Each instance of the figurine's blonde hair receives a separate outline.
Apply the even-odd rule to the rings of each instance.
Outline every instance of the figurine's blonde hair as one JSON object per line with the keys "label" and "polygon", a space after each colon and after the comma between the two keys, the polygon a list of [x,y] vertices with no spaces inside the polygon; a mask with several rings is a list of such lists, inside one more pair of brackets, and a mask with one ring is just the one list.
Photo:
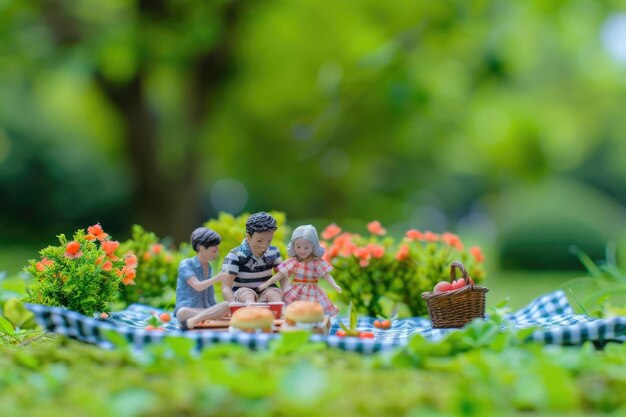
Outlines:
{"label": "figurine's blonde hair", "polygon": [[321,257],[325,254],[325,250],[320,244],[317,232],[314,226],[310,225],[305,225],[297,227],[293,232],[291,239],[287,249],[288,256],[290,257],[297,256],[293,247],[295,241],[300,238],[307,240],[313,244],[313,255],[316,257]]}

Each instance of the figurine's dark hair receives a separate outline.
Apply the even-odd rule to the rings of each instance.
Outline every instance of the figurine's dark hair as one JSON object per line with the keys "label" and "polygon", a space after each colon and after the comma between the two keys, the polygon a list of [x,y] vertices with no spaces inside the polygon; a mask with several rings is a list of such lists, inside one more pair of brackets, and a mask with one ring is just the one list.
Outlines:
{"label": "figurine's dark hair", "polygon": [[248,219],[246,223],[246,234],[251,235],[256,232],[274,231],[277,230],[277,223],[274,217],[269,214],[265,212],[260,212],[251,215]]}
{"label": "figurine's dark hair", "polygon": [[197,253],[198,247],[200,244],[206,248],[219,245],[221,242],[221,236],[216,232],[208,228],[204,227],[199,227],[192,232],[191,237],[191,244],[193,248]]}

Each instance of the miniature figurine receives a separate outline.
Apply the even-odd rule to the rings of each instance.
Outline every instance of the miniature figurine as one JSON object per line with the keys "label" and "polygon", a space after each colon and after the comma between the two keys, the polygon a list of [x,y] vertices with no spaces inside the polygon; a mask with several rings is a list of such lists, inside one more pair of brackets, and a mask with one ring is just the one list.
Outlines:
{"label": "miniature figurine", "polygon": [[225,275],[222,286],[222,292],[225,300],[229,302],[251,303],[256,302],[282,302],[283,292],[274,282],[261,288],[261,285],[272,277],[274,267],[283,262],[278,248],[270,245],[277,227],[276,221],[269,213],[261,212],[250,216],[246,223],[246,235],[240,246],[236,247],[229,252],[223,262],[221,275]]}
{"label": "miniature figurine", "polygon": [[221,274],[211,278],[212,269],[209,263],[218,256],[218,247],[221,242],[221,236],[214,231],[205,227],[201,227],[194,230],[191,235],[191,245],[198,255],[183,260],[179,263],[176,293],[176,305],[174,314],[183,330],[193,329],[196,324],[208,319],[219,319],[229,313],[229,307],[227,302],[217,303],[215,297],[214,284],[222,280]]}
{"label": "miniature figurine", "polygon": [[260,291],[279,280],[283,281],[293,275],[291,285],[284,292],[284,301],[286,305],[298,300],[316,301],[322,305],[326,314],[332,317],[338,313],[338,309],[318,285],[318,278],[324,278],[338,293],[342,291],[330,274],[333,268],[328,262],[321,258],[325,252],[324,248],[320,245],[316,229],[311,225],[304,225],[296,228],[293,232],[288,248],[289,259],[278,266],[276,274],[268,281],[260,286]]}

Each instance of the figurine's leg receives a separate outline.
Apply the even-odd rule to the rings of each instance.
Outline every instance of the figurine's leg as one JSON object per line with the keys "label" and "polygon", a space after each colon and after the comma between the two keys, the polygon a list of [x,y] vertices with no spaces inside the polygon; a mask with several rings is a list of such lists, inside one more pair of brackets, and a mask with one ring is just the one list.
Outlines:
{"label": "figurine's leg", "polygon": [[181,323],[185,321],[189,318],[205,310],[206,309],[200,308],[181,307],[177,312],[176,315],[176,319]]}
{"label": "figurine's leg", "polygon": [[239,288],[234,294],[234,299],[236,302],[245,303],[253,303],[257,301],[257,295],[255,291],[249,288]]}
{"label": "figurine's leg", "polygon": [[192,317],[188,318],[186,322],[188,328],[192,329],[197,324],[203,321],[208,320],[218,320],[230,312],[228,302],[221,302],[208,308],[197,314]]}
{"label": "figurine's leg", "polygon": [[199,323],[205,320],[213,320],[220,319],[229,312],[229,306],[227,302],[222,302],[205,309],[201,309],[181,308],[177,314],[177,318],[181,324],[182,329],[192,329]]}
{"label": "figurine's leg", "polygon": [[259,297],[259,301],[264,302],[282,302],[283,300],[283,293],[281,289],[274,287],[270,287],[261,293]]}

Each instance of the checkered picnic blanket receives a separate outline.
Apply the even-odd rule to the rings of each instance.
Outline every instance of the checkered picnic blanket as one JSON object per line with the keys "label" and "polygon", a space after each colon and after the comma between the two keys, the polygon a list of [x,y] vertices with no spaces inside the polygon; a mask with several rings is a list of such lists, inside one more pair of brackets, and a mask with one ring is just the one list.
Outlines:
{"label": "checkered picnic blanket", "polygon": [[[146,321],[152,314],[160,311],[145,305],[133,304],[123,311],[112,313],[108,319],[91,318],[66,309],[27,303],[26,307],[34,313],[39,324],[49,331],[108,348],[113,346],[107,335],[108,331],[116,333],[140,349],[151,343],[157,343],[166,337],[179,337],[193,340],[197,349],[221,343],[235,343],[255,349],[265,349],[271,340],[279,336],[275,334],[257,334],[221,332],[209,330],[181,331],[175,320],[164,325],[165,331],[145,331]],[[518,328],[537,327],[529,339],[548,344],[579,345],[586,341],[601,343],[612,341],[626,342],[626,317],[616,317],[608,319],[597,319],[574,313],[563,291],[557,291],[539,297],[517,312],[508,315],[506,319]],[[369,353],[387,350],[406,344],[413,334],[420,334],[430,340],[435,341],[458,329],[433,329],[429,320],[421,317],[394,320],[392,328],[387,330],[378,329],[373,326],[374,318],[363,317],[358,320],[358,329],[374,332],[375,339],[343,338],[334,335],[339,328],[339,321],[348,322],[346,317],[333,318],[329,336],[311,335],[311,341],[321,341],[330,346],[350,351]]]}

